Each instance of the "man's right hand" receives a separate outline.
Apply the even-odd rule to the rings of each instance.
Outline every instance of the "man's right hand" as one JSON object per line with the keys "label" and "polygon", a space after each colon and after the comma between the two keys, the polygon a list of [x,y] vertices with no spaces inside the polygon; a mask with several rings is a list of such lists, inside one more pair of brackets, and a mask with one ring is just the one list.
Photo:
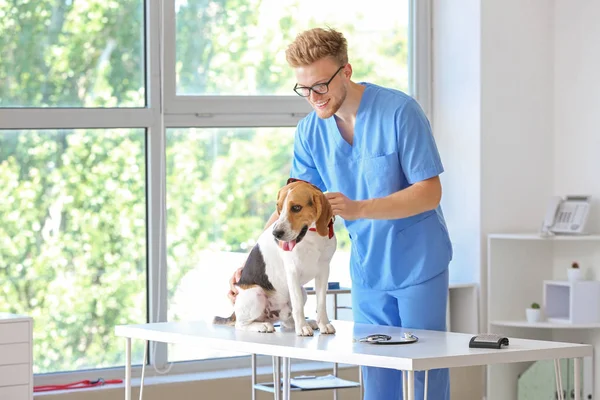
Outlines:
{"label": "man's right hand", "polygon": [[229,281],[230,289],[228,295],[228,297],[232,303],[232,304],[235,303],[235,300],[238,293],[238,288],[234,285],[240,280],[243,267],[239,267],[234,273]]}

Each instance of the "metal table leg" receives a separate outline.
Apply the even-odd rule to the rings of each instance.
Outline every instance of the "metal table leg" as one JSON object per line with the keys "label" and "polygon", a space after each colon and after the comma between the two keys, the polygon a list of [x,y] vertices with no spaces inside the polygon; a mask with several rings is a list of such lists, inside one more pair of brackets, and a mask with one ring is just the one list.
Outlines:
{"label": "metal table leg", "polygon": [[131,354],[131,338],[126,338],[126,357],[125,364],[126,362],[125,369],[125,400],[131,400],[131,369],[132,365]]}
{"label": "metal table leg", "polygon": [[357,366],[359,367],[359,380],[360,388],[361,400],[364,398],[364,388],[363,381],[362,368],[361,366]]}
{"label": "metal table leg", "polygon": [[576,400],[580,400],[581,398],[580,393],[581,395],[581,368],[580,363],[584,360],[581,358],[576,358],[573,360],[574,364],[574,380],[575,378],[574,389],[575,393],[574,394],[574,399]]}
{"label": "metal table leg", "polygon": [[282,388],[283,392],[283,400],[290,400],[290,386],[291,382],[290,381],[291,373],[290,358],[285,358],[285,357],[282,359],[283,363],[283,384]]}
{"label": "metal table leg", "polygon": [[256,390],[255,386],[257,383],[257,378],[256,374],[257,374],[256,358],[256,354],[252,353],[254,354],[251,354],[251,363],[252,377],[251,381],[252,389],[252,400],[256,400]]}
{"label": "metal table leg", "polygon": [[274,400],[281,400],[281,358],[279,357],[274,356],[272,357],[273,361],[273,372],[274,382],[273,380],[274,386]]}
{"label": "metal table leg", "polygon": [[564,394],[562,384],[562,380],[560,364],[560,359],[555,359],[554,362],[555,376],[556,386],[557,396],[558,400],[565,400],[564,398]]}
{"label": "metal table leg", "polygon": [[407,372],[407,381],[408,391],[407,389],[408,396],[407,400],[415,400],[415,396],[414,375],[414,371],[410,370],[408,371]]}
{"label": "metal table leg", "polygon": [[[338,302],[337,293],[333,293],[333,310],[334,320],[337,320],[338,316],[337,309],[338,311]],[[333,375],[338,378],[338,363],[334,363],[333,368]],[[338,400],[338,390],[334,388],[333,393],[333,398],[334,400]]]}

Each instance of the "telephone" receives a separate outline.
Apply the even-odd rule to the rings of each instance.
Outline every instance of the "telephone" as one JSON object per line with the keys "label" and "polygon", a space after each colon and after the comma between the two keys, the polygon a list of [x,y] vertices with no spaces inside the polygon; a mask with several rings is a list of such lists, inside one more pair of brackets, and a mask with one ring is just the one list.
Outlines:
{"label": "telephone", "polygon": [[550,199],[542,227],[541,233],[545,235],[560,234],[584,234],[585,227],[588,217],[591,204],[591,196],[582,195],[580,196],[570,195],[565,197],[558,196],[554,196]]}

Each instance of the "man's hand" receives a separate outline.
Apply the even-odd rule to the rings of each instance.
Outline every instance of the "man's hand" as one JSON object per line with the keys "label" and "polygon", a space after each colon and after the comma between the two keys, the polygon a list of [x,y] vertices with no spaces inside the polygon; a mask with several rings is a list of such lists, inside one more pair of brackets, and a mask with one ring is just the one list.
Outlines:
{"label": "man's hand", "polygon": [[230,287],[229,294],[228,292],[228,297],[232,303],[236,303],[235,302],[236,297],[238,293],[237,287],[236,289],[235,284],[236,283],[240,280],[243,267],[239,267],[234,273],[229,281]]}
{"label": "man's hand", "polygon": [[325,195],[331,205],[333,214],[341,217],[345,220],[353,220],[361,218],[361,213],[362,211],[360,202],[351,200],[343,194],[338,192],[332,192],[330,193],[326,193]]}

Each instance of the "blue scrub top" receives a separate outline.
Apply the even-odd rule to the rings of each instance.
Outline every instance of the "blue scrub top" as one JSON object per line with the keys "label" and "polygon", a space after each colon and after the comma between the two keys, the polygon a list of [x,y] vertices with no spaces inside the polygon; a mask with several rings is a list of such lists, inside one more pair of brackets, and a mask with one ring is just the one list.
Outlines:
{"label": "blue scrub top", "polygon": [[[290,176],[311,182],[324,191],[340,192],[353,200],[383,197],[405,188],[416,182],[436,176],[444,171],[429,123],[420,106],[414,99],[402,92],[368,83],[361,83],[365,88],[357,113],[354,132],[353,145],[348,144],[341,136],[334,117],[320,119],[314,111],[300,121],[295,135],[293,160]],[[353,284],[366,288],[385,290],[393,290],[423,282],[445,271],[452,257],[452,248],[441,208],[406,218],[389,220],[376,220],[362,219],[344,222],[350,236],[352,247],[350,265]]]}

